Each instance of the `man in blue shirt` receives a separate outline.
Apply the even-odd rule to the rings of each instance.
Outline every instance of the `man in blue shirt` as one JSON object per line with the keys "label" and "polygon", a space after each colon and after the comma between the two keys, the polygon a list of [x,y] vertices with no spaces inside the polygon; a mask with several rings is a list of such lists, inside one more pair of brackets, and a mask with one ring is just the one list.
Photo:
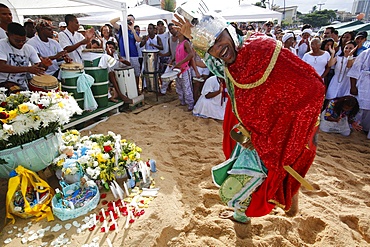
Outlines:
{"label": "man in blue shirt", "polygon": [[357,56],[358,56],[364,51],[368,48],[364,46],[365,41],[366,43],[367,37],[368,35],[366,31],[361,31],[357,33],[355,37],[355,41],[357,44]]}
{"label": "man in blue shirt", "polygon": [[[130,61],[131,65],[134,69],[135,76],[137,87],[138,93],[139,91],[139,86],[140,70],[139,55],[137,50],[136,43],[141,41],[141,36],[140,38],[139,33],[135,31],[134,26],[135,17],[131,14],[127,16],[128,33],[129,51]],[[119,50],[121,57],[126,58],[125,50],[124,47],[123,36],[121,26],[116,23],[120,20],[119,16],[118,18],[112,19],[110,22],[117,31],[118,29],[118,38]]]}

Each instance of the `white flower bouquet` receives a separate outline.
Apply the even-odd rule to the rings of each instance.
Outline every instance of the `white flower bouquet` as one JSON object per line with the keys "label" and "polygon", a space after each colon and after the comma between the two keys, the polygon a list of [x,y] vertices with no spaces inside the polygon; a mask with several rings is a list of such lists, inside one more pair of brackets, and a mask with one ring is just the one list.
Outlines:
{"label": "white flower bouquet", "polygon": [[81,114],[82,112],[75,99],[66,92],[33,92],[25,91],[6,97],[3,90],[0,90],[0,150],[3,150],[22,145],[33,141],[52,133],[56,132],[59,127],[69,122],[71,117],[75,114]]}

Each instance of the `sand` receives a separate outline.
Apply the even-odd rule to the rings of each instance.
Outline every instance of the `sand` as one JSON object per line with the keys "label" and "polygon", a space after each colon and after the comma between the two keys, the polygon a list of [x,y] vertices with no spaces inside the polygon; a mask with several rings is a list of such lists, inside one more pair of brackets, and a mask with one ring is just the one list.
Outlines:
{"label": "sand", "polygon": [[[120,233],[103,234],[97,229],[77,234],[74,226],[68,231],[63,229],[57,233],[48,232],[42,240],[50,242],[62,232],[66,232],[71,242],[70,246],[80,246],[91,241],[98,235],[100,246],[107,246],[106,237],[112,240],[114,246],[298,246],[370,246],[370,142],[363,133],[352,133],[349,138],[334,134],[320,133],[317,156],[306,177],[314,187],[315,191],[300,190],[299,211],[295,217],[286,217],[281,209],[275,209],[270,215],[252,219],[251,225],[244,226],[246,238],[242,239],[235,235],[235,223],[218,217],[219,213],[228,208],[220,203],[217,187],[213,185],[210,171],[211,167],[223,161],[222,144],[222,121],[192,117],[185,107],[180,106],[173,92],[171,96],[161,97],[157,103],[153,95],[145,95],[148,99],[144,107],[112,116],[106,121],[82,133],[106,133],[111,130],[125,138],[133,141],[143,149],[143,159],[151,158],[157,161],[157,173],[152,174],[160,190],[159,194],[142,216],[124,231],[120,222]],[[2,231],[0,238],[0,247],[6,238],[10,237],[14,240],[6,246],[38,246],[43,242],[39,239],[25,245],[20,244],[22,239],[14,237],[17,230],[13,230],[13,225],[7,225]],[[43,221],[31,224],[30,230],[35,230],[59,223],[64,225],[73,221],[62,222],[58,220],[51,222]],[[1,217],[5,214],[4,208],[6,181],[2,179],[1,190]],[[15,226],[23,228],[30,220],[17,218]],[[95,212],[102,208],[100,203]],[[76,220],[81,221],[81,217]]]}

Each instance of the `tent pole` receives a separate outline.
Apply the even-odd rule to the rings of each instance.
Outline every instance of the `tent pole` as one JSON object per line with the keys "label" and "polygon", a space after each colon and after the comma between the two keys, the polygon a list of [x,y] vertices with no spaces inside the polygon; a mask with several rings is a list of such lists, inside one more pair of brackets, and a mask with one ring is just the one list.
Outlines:
{"label": "tent pole", "polygon": [[122,32],[125,51],[126,56],[126,60],[130,61],[129,46],[128,33],[127,16],[127,7],[125,2],[122,2],[121,5],[122,16],[121,20],[121,28]]}

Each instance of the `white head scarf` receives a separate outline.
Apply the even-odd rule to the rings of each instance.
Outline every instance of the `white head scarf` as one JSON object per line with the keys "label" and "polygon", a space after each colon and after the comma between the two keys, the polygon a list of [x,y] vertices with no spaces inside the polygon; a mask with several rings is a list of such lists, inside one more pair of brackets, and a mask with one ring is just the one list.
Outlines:
{"label": "white head scarf", "polygon": [[284,43],[290,38],[294,37],[294,34],[292,33],[288,33],[284,34],[284,36],[282,38],[282,42]]}

